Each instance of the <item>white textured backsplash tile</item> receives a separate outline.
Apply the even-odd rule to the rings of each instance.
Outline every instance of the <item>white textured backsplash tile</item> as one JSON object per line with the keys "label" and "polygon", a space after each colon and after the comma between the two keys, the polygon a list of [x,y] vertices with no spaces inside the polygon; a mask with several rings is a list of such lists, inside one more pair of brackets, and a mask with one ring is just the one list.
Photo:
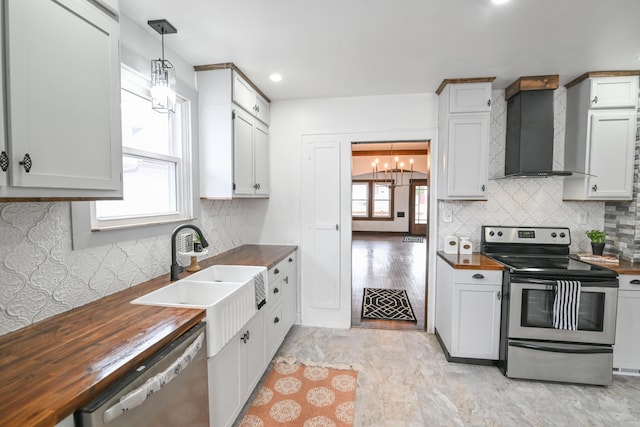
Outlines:
{"label": "white textured backsplash tile", "polygon": [[[143,282],[168,272],[170,261],[170,237],[165,236],[129,241],[115,244],[75,251],[71,249],[71,223],[70,204],[66,202],[46,203],[0,203],[0,335],[4,334]],[[253,239],[246,235],[245,216],[250,202],[242,200],[201,201],[201,227],[209,243],[209,257],[238,246]],[[182,265],[188,265],[188,257],[180,259]]]}
{"label": "white textured backsplash tile", "polygon": [[[585,233],[588,229],[604,227],[604,202],[562,202],[562,177],[550,177],[548,178],[526,178],[490,179],[487,188],[489,200],[481,202],[459,201],[438,201],[438,250],[442,250],[444,236],[452,234],[470,237],[475,249],[480,250],[481,225],[530,226],[561,226],[570,228],[572,240],[571,252],[590,251],[590,242]],[[491,112],[489,178],[504,176],[506,133],[506,103],[503,91],[494,91]],[[554,103],[554,154],[553,169],[562,171],[564,163],[564,144],[566,105],[566,91],[563,87],[555,90]],[[445,208],[451,210],[453,221],[449,223],[443,222],[443,212]],[[587,224],[579,224],[581,213],[587,215]]]}

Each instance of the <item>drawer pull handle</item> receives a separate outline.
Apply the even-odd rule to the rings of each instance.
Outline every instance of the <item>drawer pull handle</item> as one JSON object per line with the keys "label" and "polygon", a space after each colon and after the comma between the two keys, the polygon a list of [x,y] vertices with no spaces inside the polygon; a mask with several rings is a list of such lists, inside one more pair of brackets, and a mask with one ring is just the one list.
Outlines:
{"label": "drawer pull handle", "polygon": [[483,274],[481,274],[477,273],[472,276],[472,278],[477,279],[483,279],[485,278]]}
{"label": "drawer pull handle", "polygon": [[293,258],[289,258],[288,261],[289,263],[293,262]]}
{"label": "drawer pull handle", "polygon": [[273,293],[275,294],[279,293],[279,288],[274,288]]}
{"label": "drawer pull handle", "polygon": [[280,322],[280,321],[279,317],[275,317],[273,323],[276,324]]}
{"label": "drawer pull handle", "polygon": [[279,269],[276,268],[274,271],[274,274],[279,274]]}
{"label": "drawer pull handle", "polygon": [[632,280],[628,283],[635,285],[640,285],[640,280],[636,279]]}

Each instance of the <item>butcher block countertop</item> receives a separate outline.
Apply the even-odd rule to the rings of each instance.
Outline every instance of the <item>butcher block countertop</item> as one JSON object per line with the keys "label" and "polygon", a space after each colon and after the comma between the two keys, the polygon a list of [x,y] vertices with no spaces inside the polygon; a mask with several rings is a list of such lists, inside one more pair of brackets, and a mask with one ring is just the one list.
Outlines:
{"label": "butcher block countertop", "polygon": [[624,260],[620,260],[618,264],[594,262],[595,261],[587,261],[587,262],[601,266],[615,271],[619,274],[636,275],[640,275],[640,263],[632,263]]}
{"label": "butcher block countertop", "polygon": [[467,269],[490,270],[503,270],[504,266],[478,253],[474,253],[470,255],[446,254],[442,251],[438,251],[438,256],[444,260],[455,269]]}
{"label": "butcher block countertop", "polygon": [[[131,300],[171,283],[167,274],[0,337],[0,426],[53,426],[100,394],[125,374],[205,318],[205,311],[198,309],[174,308],[130,304]],[[245,245],[200,262],[203,268],[216,264],[261,265],[272,267],[296,250],[296,246]],[[182,273],[181,278],[189,275]]]}

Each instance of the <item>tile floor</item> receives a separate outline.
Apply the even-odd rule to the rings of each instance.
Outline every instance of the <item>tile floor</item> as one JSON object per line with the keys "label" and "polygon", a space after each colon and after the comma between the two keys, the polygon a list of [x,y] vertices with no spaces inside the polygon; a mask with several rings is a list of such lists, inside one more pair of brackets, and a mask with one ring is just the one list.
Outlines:
{"label": "tile floor", "polygon": [[506,379],[496,367],[447,363],[435,336],[419,331],[394,331],[358,328],[343,330],[294,326],[276,356],[309,364],[341,367],[352,366],[359,371],[355,422],[354,426],[416,427],[425,426],[640,426],[640,377],[615,376],[611,387],[569,385]]}

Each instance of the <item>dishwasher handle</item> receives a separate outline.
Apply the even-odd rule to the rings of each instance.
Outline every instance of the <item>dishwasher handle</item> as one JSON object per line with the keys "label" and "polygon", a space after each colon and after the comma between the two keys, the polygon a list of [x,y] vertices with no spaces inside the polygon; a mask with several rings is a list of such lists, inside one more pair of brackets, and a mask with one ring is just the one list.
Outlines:
{"label": "dishwasher handle", "polygon": [[117,403],[106,410],[103,415],[103,422],[107,424],[128,411],[143,404],[148,398],[165,386],[184,370],[195,357],[202,347],[204,342],[204,332],[202,332],[186,350],[164,371],[155,375],[147,380],[143,385],[121,397]]}

